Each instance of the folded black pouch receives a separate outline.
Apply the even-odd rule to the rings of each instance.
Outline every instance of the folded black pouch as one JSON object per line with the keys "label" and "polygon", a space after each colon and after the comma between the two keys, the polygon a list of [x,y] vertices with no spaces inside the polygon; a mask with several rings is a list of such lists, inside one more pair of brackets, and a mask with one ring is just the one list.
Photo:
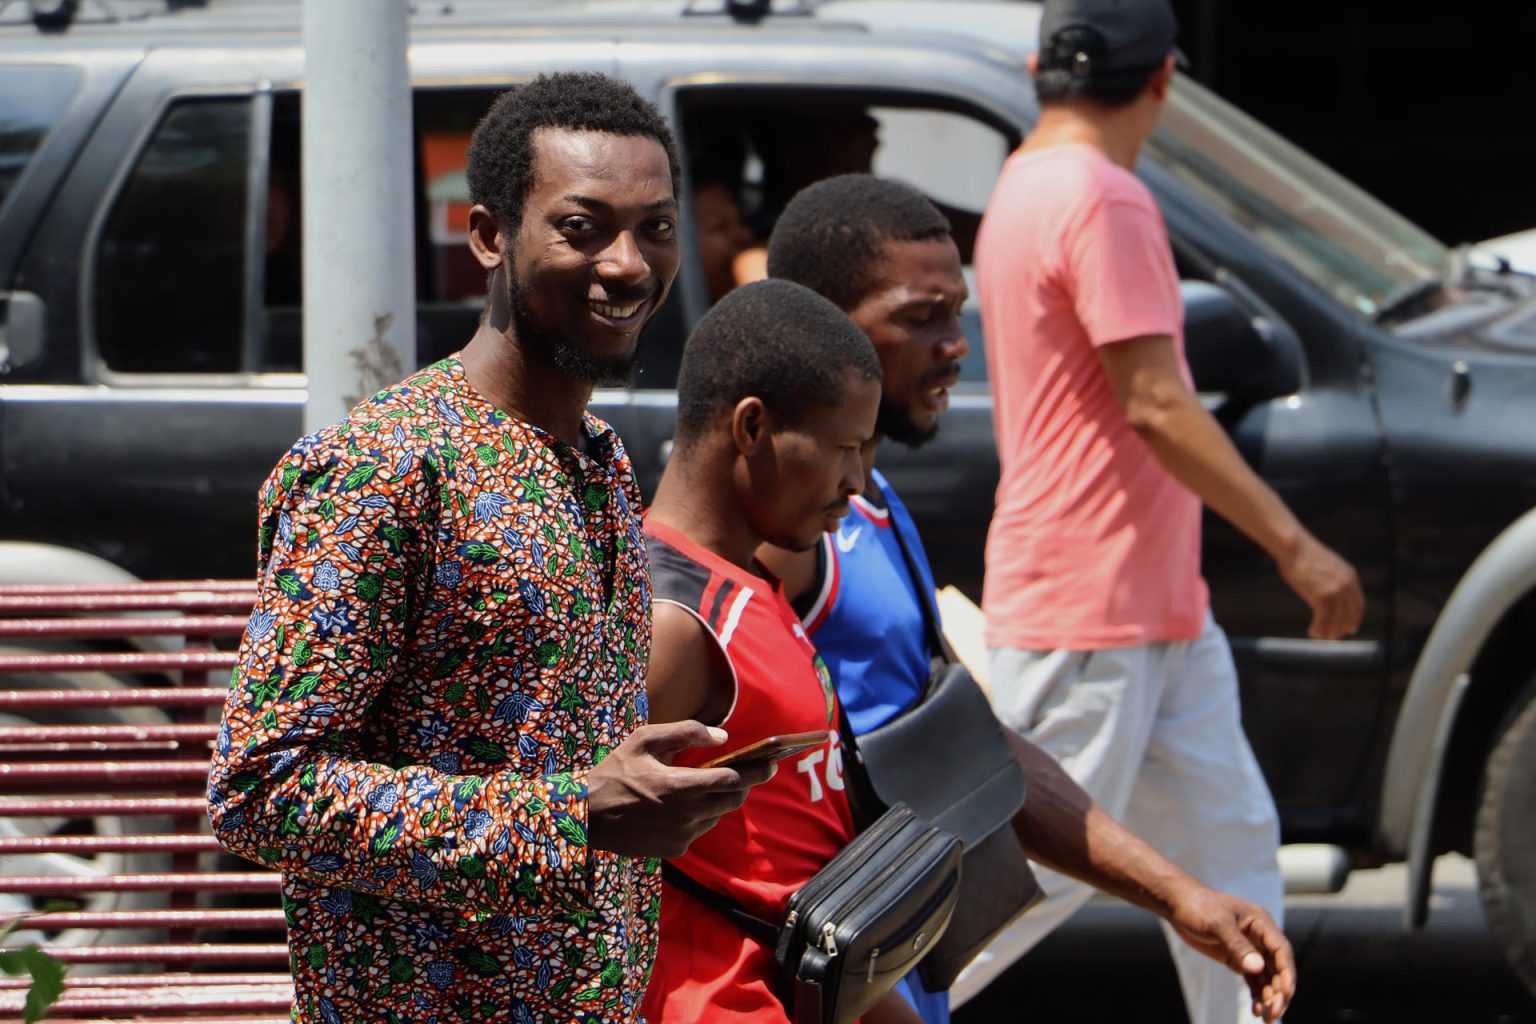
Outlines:
{"label": "folded black pouch", "polygon": [[956,661],[939,631],[937,611],[897,518],[893,513],[890,524],[922,602],[928,642],[936,661],[924,693],[916,704],[883,725],[858,737],[851,750],[867,793],[851,790],[856,815],[866,820],[885,807],[903,802],[921,817],[959,837],[964,844],[963,879],[957,904],[948,929],[919,965],[920,978],[930,991],[947,991],[970,960],[999,933],[1044,896],[1010,823],[1027,798],[1024,773],[985,695],[965,667]]}
{"label": "folded black pouch", "polygon": [[784,922],[772,923],[753,916],[732,899],[701,884],[670,862],[663,863],[663,875],[670,883],[730,917],[739,927],[775,948],[780,974],[779,996],[795,1024],[852,1024],[887,992],[941,939],[960,890],[961,840],[919,818],[906,806],[897,802],[831,860],[788,900]]}

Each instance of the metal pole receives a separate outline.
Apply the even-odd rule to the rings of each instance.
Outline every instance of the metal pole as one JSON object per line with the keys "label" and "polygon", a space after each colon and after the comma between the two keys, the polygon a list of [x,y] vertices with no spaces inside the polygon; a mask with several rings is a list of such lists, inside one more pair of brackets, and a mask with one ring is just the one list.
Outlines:
{"label": "metal pole", "polygon": [[415,365],[415,283],[412,205],[411,94],[407,56],[408,22],[407,0],[305,0],[303,32],[306,60],[302,105],[304,364],[310,385],[304,425],[308,433],[343,418],[354,404],[405,376]]}

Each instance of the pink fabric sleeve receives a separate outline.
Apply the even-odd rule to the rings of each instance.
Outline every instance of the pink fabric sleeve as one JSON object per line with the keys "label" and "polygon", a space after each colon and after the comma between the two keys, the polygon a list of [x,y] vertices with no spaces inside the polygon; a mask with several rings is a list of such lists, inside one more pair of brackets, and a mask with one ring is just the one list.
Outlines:
{"label": "pink fabric sleeve", "polygon": [[1091,344],[1096,347],[1143,336],[1176,336],[1182,314],[1167,281],[1172,259],[1157,213],[1127,199],[1109,199],[1095,204],[1078,222],[1067,245],[1074,310]]}

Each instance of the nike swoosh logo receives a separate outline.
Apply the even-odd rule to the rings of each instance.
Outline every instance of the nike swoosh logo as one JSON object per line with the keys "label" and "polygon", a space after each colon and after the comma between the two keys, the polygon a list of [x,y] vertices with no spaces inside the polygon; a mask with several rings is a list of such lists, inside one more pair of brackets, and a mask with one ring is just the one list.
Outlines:
{"label": "nike swoosh logo", "polygon": [[851,552],[862,530],[862,526],[854,528],[850,533],[846,533],[840,528],[835,535],[836,545],[839,551],[845,553]]}

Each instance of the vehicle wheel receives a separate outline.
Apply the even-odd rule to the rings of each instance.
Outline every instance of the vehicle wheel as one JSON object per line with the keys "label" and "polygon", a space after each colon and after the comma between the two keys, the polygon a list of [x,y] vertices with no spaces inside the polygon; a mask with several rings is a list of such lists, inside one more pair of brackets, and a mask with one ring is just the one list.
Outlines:
{"label": "vehicle wheel", "polygon": [[1474,834],[1474,851],[1482,900],[1493,935],[1524,984],[1536,995],[1536,678],[1532,679],[1514,703],[1497,736],[1485,769]]}
{"label": "vehicle wheel", "polygon": [[[168,859],[162,855],[107,853],[85,856],[62,853],[0,855],[0,872],[7,876],[42,875],[76,877],[118,873],[147,873],[165,869]],[[0,713],[0,725],[14,726],[29,725],[113,724],[153,725],[168,723],[167,716],[153,708],[122,707],[118,708],[72,708]],[[86,835],[119,835],[125,832],[158,831],[166,825],[153,819],[127,820],[114,816],[102,816],[86,820],[58,818],[0,818],[0,836],[33,836],[53,834]],[[6,675],[0,677],[0,687],[9,690],[60,689],[117,689],[124,685],[112,676],[93,672]],[[21,928],[7,939],[8,946],[40,941],[55,945],[86,945],[129,940],[124,934],[73,928],[52,932]],[[79,910],[95,911],[149,909],[160,904],[155,894],[95,893],[78,899]],[[47,899],[0,893],[0,915],[34,911]],[[24,653],[26,648],[0,647],[0,654]]]}

